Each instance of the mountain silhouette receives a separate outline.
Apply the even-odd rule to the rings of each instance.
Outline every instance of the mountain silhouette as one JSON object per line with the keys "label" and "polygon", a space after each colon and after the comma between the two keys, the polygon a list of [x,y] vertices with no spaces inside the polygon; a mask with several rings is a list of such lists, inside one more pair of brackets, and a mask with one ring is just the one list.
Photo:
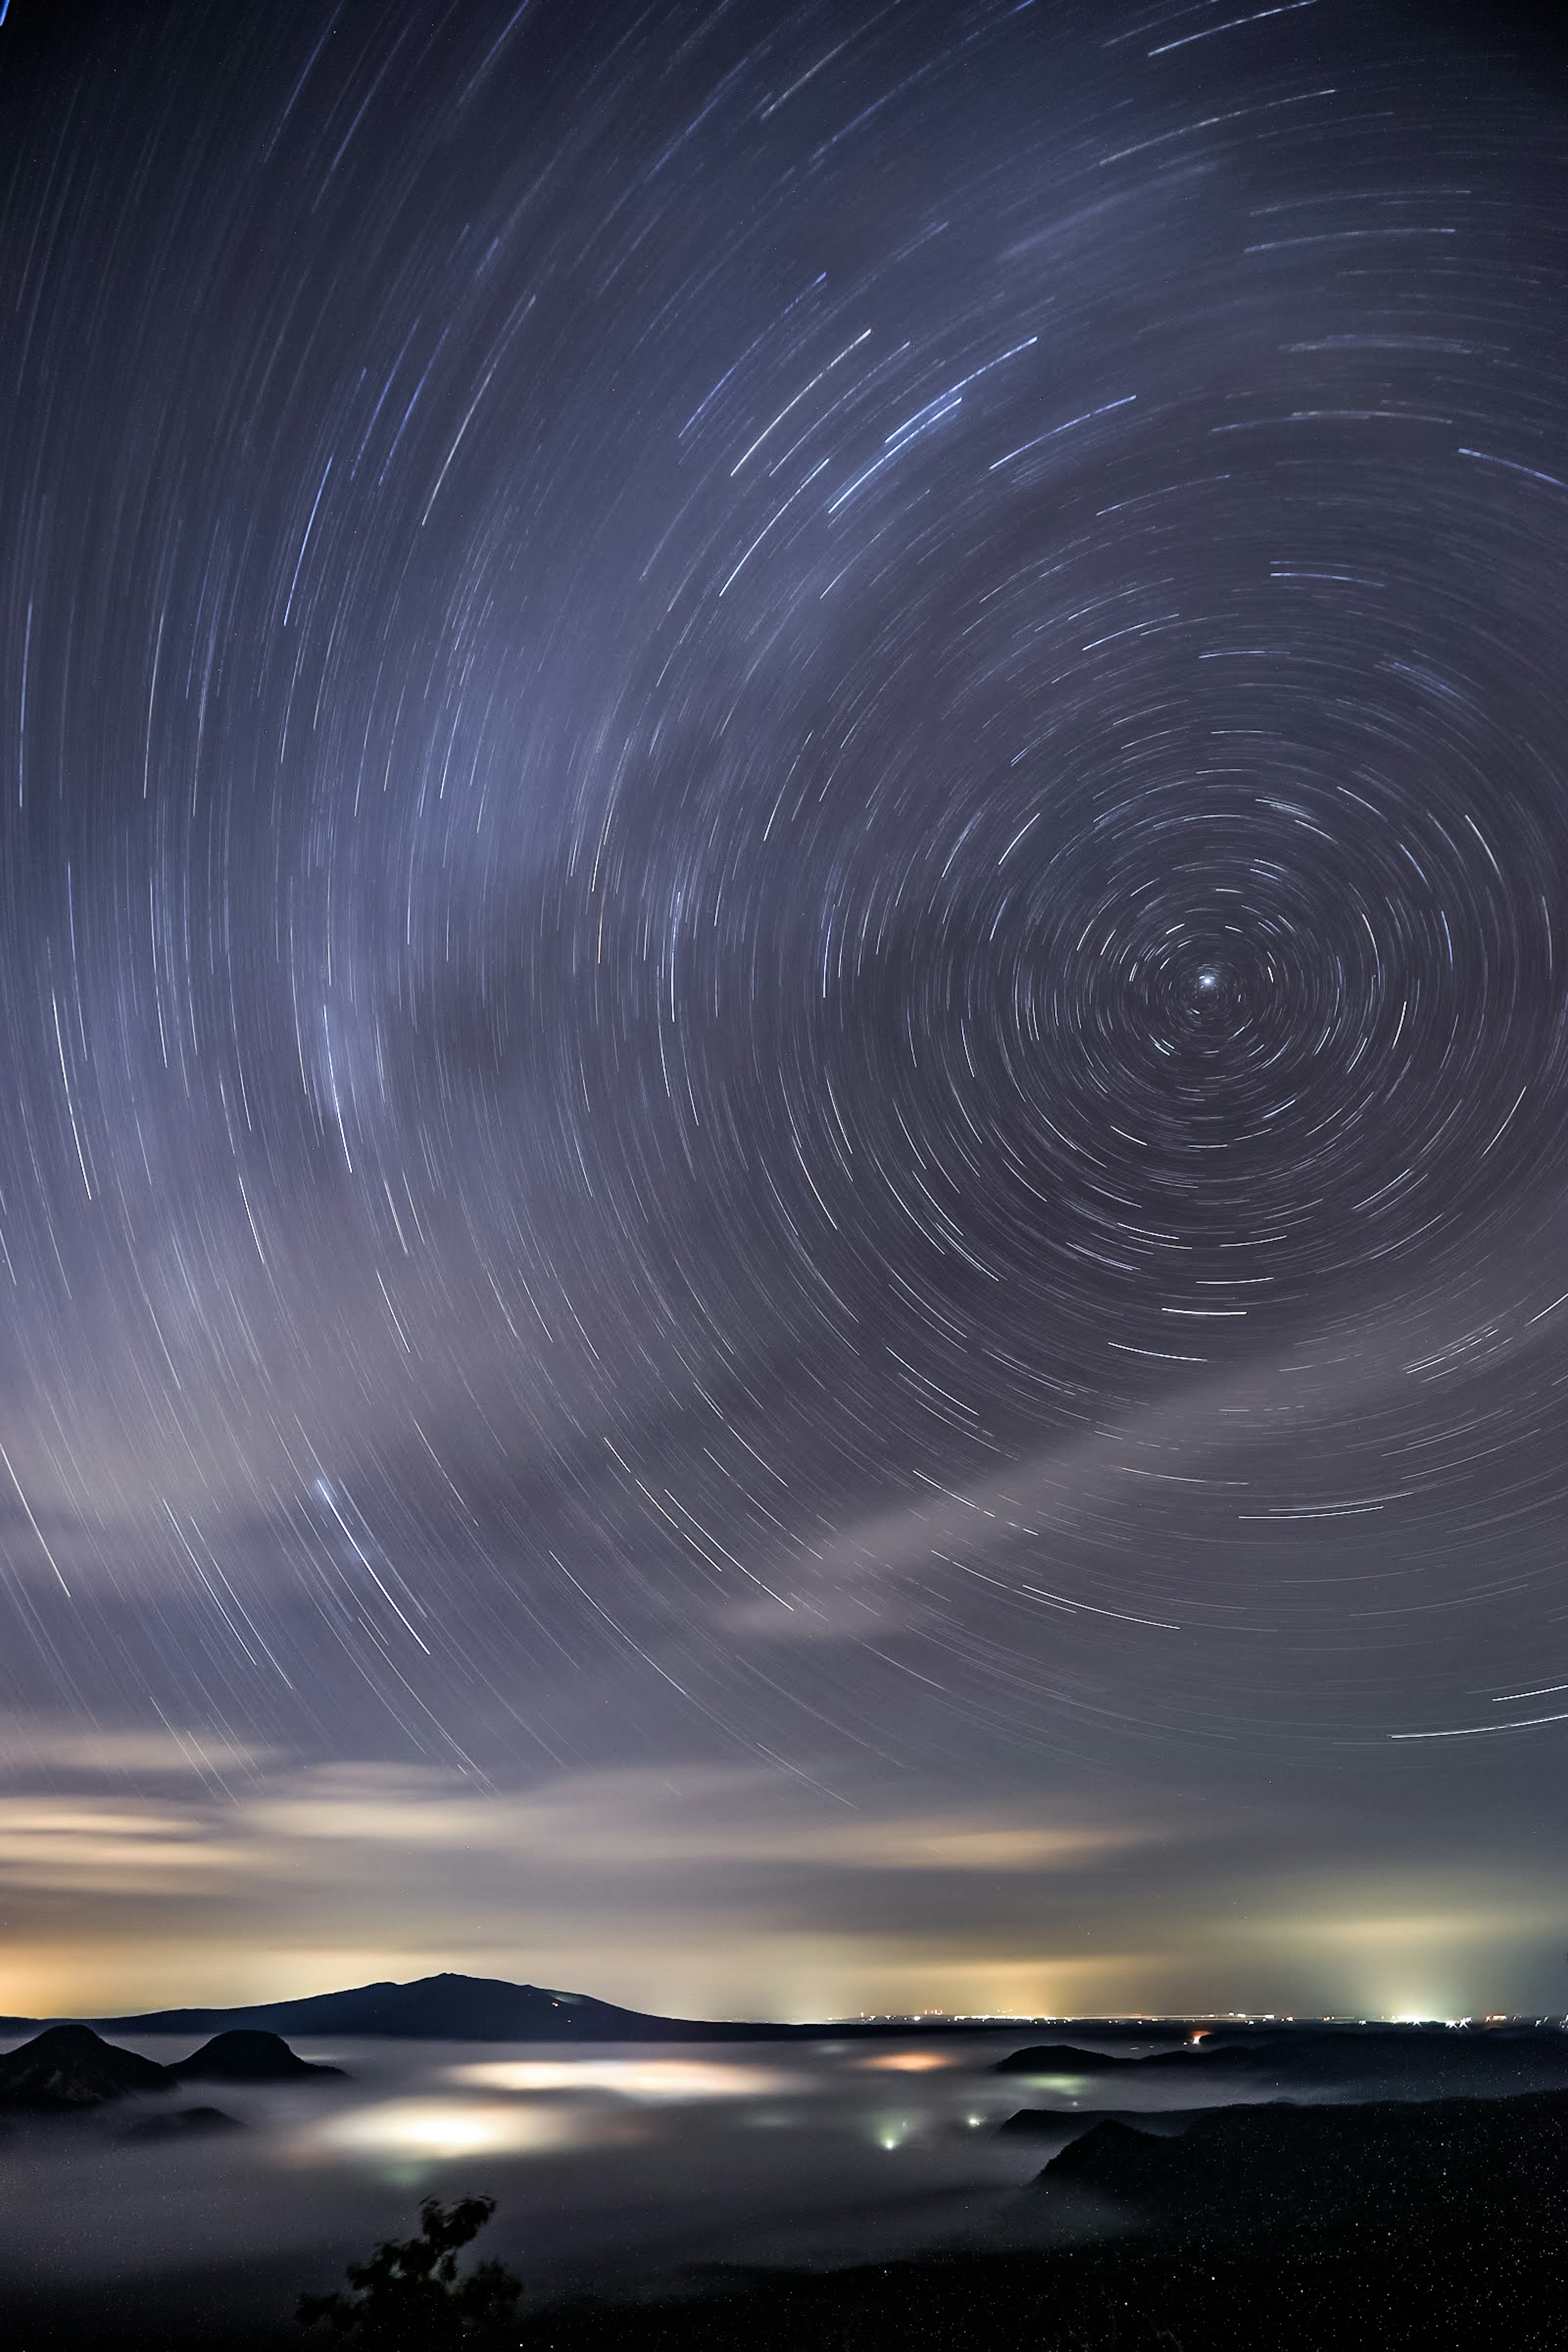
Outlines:
{"label": "mountain silhouette", "polygon": [[84,2023],[51,2027],[0,2061],[0,2109],[37,2113],[71,2113],[89,2109],[129,2095],[169,2091],[176,2087],[175,2076],[167,2069],[135,2053],[111,2045]]}
{"label": "mountain silhouette", "polygon": [[[410,2039],[518,2042],[724,2042],[834,2038],[871,2039],[918,2032],[923,2035],[983,2031],[983,2021],[943,2019],[874,2019],[798,2025],[773,2022],[699,2021],[648,2014],[569,1991],[445,1972],[406,1984],[391,1981],[273,2003],[96,2017],[90,2024],[106,2032],[190,2035],[257,2028],[279,2033]],[[0,2020],[0,2030],[23,2031],[39,2020]]]}
{"label": "mountain silhouette", "polygon": [[1026,2046],[998,2061],[993,2071],[1002,2074],[1017,2073],[1026,2074],[1056,2073],[1085,2074],[1145,2064],[1147,2061],[1082,2050],[1070,2045],[1053,2043]]}
{"label": "mountain silhouette", "polygon": [[293,2081],[304,2078],[344,2078],[342,2070],[332,2065],[309,2063],[300,2058],[279,2034],[263,2030],[240,2028],[224,2031],[168,2071],[181,2081],[257,2083]]}
{"label": "mountain silhouette", "polygon": [[1241,2237],[1279,2244],[1322,2236],[1340,2241],[1470,2227],[1480,2215],[1511,2230],[1556,2230],[1568,2175],[1568,2095],[1542,2091],[1506,2097],[1306,2105],[1281,2103],[1207,2109],[1173,2137],[1143,2130],[1130,2117],[1100,2120],[1046,2165],[1036,2184],[1047,2197],[1072,2202],[1086,2194],[1144,2234],[1194,2242]]}
{"label": "mountain silhouette", "polygon": [[387,1981],[342,1991],[242,2008],[178,2010],[94,2021],[107,2029],[147,2034],[221,2033],[237,2029],[262,2029],[277,2033],[345,2034],[405,2039],[500,2041],[639,2041],[754,2038],[755,2026],[716,2024],[649,2016],[583,1995],[446,1972],[407,1984]]}
{"label": "mountain silhouette", "polygon": [[[235,2029],[259,2029],[285,2034],[512,2042],[714,2042],[886,2039],[890,2036],[965,2035],[1039,2021],[937,2016],[867,2018],[795,2024],[767,2021],[702,2021],[648,2014],[567,1990],[446,1972],[408,1983],[388,1981],[272,2003],[97,2016],[86,2021],[103,2032],[154,2035],[214,2035]],[[31,2031],[45,2021],[0,2017],[0,2033]],[[1096,2021],[1091,2028],[1098,2036],[1133,2031],[1111,2021]]]}

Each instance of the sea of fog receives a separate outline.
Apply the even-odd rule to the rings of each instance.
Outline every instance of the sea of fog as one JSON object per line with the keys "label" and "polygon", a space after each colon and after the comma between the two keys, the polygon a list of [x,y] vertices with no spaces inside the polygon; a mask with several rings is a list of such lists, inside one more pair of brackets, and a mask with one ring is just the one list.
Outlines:
{"label": "sea of fog", "polygon": [[[474,2252],[502,2259],[525,2280],[528,2301],[686,2287],[717,2264],[829,2264],[939,2248],[1044,2243],[1043,2203],[1026,2186],[1072,2132],[1074,2108],[1191,2107],[1196,2086],[1186,2081],[1111,2091],[1101,2077],[997,2075],[996,2060],[1039,2035],[1040,2028],[990,2037],[799,2044],[517,2045],[299,2040],[300,2054],[343,2067],[346,2078],[278,2087],[206,2084],[59,2121],[16,2123],[0,2134],[0,2274],[29,2303],[68,2295],[85,2311],[209,2313],[214,2324],[288,2317],[298,2292],[339,2284],[342,2265],[381,2238],[412,2231],[422,2196],[488,2192],[499,2210]],[[140,2117],[197,2103],[217,2106],[245,2127],[225,2135],[140,2142],[125,2136]],[[998,2137],[998,2124],[1021,2106],[1062,2110],[1061,2136]],[[123,2045],[170,2064],[196,2046],[191,2039],[115,2036]],[[1217,2070],[1201,2086],[1209,2104],[1271,2095]],[[1116,2044],[1122,2056],[1172,2043]]]}

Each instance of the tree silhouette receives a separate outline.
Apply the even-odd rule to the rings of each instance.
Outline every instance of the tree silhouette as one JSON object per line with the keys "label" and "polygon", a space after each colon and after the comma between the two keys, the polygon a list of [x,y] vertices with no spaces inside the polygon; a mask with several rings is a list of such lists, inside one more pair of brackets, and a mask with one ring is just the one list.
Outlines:
{"label": "tree silhouette", "polygon": [[472,2195],[444,2208],[434,2197],[421,2202],[421,2232],[410,2240],[380,2243],[366,2263],[348,2264],[345,2275],[353,2292],[300,2296],[296,2315],[301,2326],[325,2325],[335,2338],[364,2352],[438,2352],[438,2347],[480,2346],[505,2329],[513,2343],[521,2282],[496,2261],[481,2263],[459,2279],[457,2254],[485,2226],[496,2208],[493,2198]]}

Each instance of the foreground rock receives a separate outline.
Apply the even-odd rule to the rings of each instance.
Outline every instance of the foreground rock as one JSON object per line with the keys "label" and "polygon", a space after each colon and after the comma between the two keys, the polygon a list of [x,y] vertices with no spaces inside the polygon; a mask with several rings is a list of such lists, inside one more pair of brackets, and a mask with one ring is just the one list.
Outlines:
{"label": "foreground rock", "polygon": [[222,2032],[169,2070],[178,2080],[241,2083],[290,2082],[304,2079],[346,2079],[342,2068],[307,2062],[299,2057],[280,2035],[259,2030],[238,2029]]}
{"label": "foreground rock", "polygon": [[71,2024],[50,2028],[0,2061],[0,2111],[40,2114],[81,2112],[127,2095],[173,2091],[177,2080],[169,2070],[133,2053],[110,2044],[86,2025]]}

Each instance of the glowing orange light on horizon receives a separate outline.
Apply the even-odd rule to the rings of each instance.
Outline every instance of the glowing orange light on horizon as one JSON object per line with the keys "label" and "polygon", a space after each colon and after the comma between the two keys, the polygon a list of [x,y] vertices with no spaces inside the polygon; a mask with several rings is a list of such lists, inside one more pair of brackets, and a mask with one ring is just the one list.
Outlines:
{"label": "glowing orange light on horizon", "polygon": [[917,2051],[894,2053],[860,2060],[857,2063],[861,2070],[918,2074],[942,2069],[953,2063],[946,2056],[936,2053]]}

